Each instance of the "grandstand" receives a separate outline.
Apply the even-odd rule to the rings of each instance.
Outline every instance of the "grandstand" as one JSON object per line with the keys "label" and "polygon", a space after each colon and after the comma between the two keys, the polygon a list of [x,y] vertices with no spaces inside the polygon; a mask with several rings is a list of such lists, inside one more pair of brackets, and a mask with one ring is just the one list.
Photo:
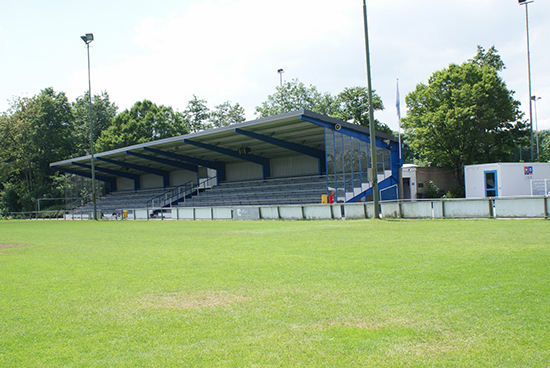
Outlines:
{"label": "grandstand", "polygon": [[[271,117],[146,143],[95,154],[96,179],[109,184],[109,194],[97,200],[97,209],[105,214],[126,209],[189,207],[243,206],[321,203],[321,196],[335,189],[338,202],[351,202],[364,201],[372,194],[370,162],[370,138],[368,129],[305,110],[301,110]],[[398,198],[398,143],[397,138],[378,132],[376,138],[379,188],[382,200]],[[49,164],[52,169],[91,178],[91,156],[85,156]],[[89,203],[80,211],[92,211]]]}
{"label": "grandstand", "polygon": [[[282,178],[263,180],[252,180],[221,183],[214,187],[197,190],[192,194],[161,206],[155,205],[159,202],[151,202],[158,197],[162,197],[165,193],[169,193],[172,188],[164,189],[146,189],[135,191],[117,191],[97,199],[97,210],[106,214],[118,212],[124,209],[135,209],[165,207],[204,207],[227,206],[250,206],[280,204],[303,204],[320,203],[322,195],[326,193],[326,177],[307,177]],[[88,204],[77,210],[81,212],[92,211],[92,203]]]}

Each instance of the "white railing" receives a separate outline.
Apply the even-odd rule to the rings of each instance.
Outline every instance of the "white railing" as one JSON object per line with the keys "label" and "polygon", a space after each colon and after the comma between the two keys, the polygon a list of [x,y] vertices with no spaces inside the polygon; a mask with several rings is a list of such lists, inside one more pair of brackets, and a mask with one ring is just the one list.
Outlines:
{"label": "white railing", "polygon": [[531,179],[531,196],[549,195],[550,193],[550,179]]}

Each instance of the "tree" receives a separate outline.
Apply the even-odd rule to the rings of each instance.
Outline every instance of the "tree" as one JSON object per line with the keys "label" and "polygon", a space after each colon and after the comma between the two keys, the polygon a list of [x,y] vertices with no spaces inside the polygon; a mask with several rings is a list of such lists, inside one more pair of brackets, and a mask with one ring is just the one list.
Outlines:
{"label": "tree", "polygon": [[327,115],[332,115],[337,107],[334,98],[328,93],[323,94],[319,92],[315,86],[311,85],[308,87],[297,79],[293,79],[292,81],[283,83],[283,85],[276,87],[276,93],[268,96],[267,100],[257,107],[255,113],[260,118],[267,117],[288,112],[305,109]]}
{"label": "tree", "polygon": [[208,121],[210,114],[208,107],[206,105],[206,101],[198,98],[196,95],[193,95],[193,99],[188,102],[186,109],[182,113],[185,124],[189,132],[196,132],[204,130],[209,128]]}
{"label": "tree", "polygon": [[[90,121],[89,98],[89,94],[87,91],[83,96],[77,97],[76,101],[72,104],[75,117],[75,133],[77,141],[73,154],[76,156],[82,156],[90,153]],[[92,101],[92,110],[93,138],[95,143],[100,136],[102,132],[111,126],[116,115],[118,108],[115,103],[112,103],[107,92],[103,91],[100,95],[94,95]]]}
{"label": "tree", "polygon": [[171,108],[162,105],[158,106],[149,100],[145,100],[140,102],[136,102],[130,110],[126,109],[115,117],[111,126],[104,130],[101,135],[97,140],[96,150],[98,152],[115,149],[127,146],[189,133],[181,116]]}
{"label": "tree", "polygon": [[537,161],[540,162],[550,162],[550,130],[546,130],[542,131],[539,131],[539,156],[537,157]]}
{"label": "tree", "polygon": [[[353,87],[351,88],[346,88],[337,96],[336,100],[337,108],[335,108],[332,116],[342,120],[369,128],[369,108],[368,89],[365,87]],[[381,98],[373,91],[373,107],[375,111],[385,109]],[[382,123],[375,119],[375,130],[389,134],[394,134],[386,124]]]}
{"label": "tree", "polygon": [[504,63],[501,58],[496,49],[493,45],[489,50],[485,51],[485,50],[482,46],[478,45],[477,48],[477,53],[473,59],[467,60],[471,63],[477,64],[479,67],[488,66],[497,71],[501,71],[506,68]]}
{"label": "tree", "polygon": [[74,142],[74,120],[71,105],[63,92],[57,93],[51,88],[46,88],[38,95],[28,98],[18,98],[13,100],[9,109],[0,118],[0,134],[2,138],[0,142],[0,190],[3,204],[11,211],[30,210],[35,210],[36,199],[45,196],[54,196],[59,195],[51,185],[53,179],[57,174],[49,169],[49,164],[70,156]]}
{"label": "tree", "polygon": [[245,110],[238,103],[233,105],[228,101],[216,106],[214,110],[210,113],[210,121],[213,127],[221,127],[233,124],[241,123],[245,121]]}
{"label": "tree", "polygon": [[[305,109],[322,114],[365,127],[369,127],[369,110],[368,89],[365,87],[356,87],[346,88],[336,96],[333,96],[329,93],[320,93],[315,86],[311,85],[308,87],[296,79],[290,82],[286,82],[281,86],[277,87],[275,94],[268,96],[268,99],[256,108],[256,114],[261,118],[302,109]],[[394,134],[389,127],[375,119],[375,130],[390,134]],[[373,93],[373,106],[375,111],[384,109],[383,102],[379,96]]]}
{"label": "tree", "polygon": [[[512,151],[516,149],[518,140],[525,134],[526,124],[520,120],[523,115],[519,109],[520,103],[513,98],[514,92],[509,90],[498,74],[498,70],[504,67],[494,47],[484,54],[482,48],[478,48],[478,53],[474,59],[460,65],[450,64],[448,68],[436,72],[428,79],[428,85],[418,84],[415,90],[407,95],[406,100],[408,112],[402,123],[411,145],[421,159],[437,166],[459,169],[464,165],[508,160]],[[463,182],[463,170],[456,170],[458,182]]]}

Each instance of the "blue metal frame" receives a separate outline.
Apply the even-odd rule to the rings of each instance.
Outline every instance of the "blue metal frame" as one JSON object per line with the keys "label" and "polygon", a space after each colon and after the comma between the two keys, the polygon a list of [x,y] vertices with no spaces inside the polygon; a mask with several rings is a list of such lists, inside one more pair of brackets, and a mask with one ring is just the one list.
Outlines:
{"label": "blue metal frame", "polygon": [[293,151],[299,153],[309,156],[313,157],[319,160],[319,175],[322,175],[326,168],[326,156],[325,151],[295,143],[291,142],[265,135],[240,129],[235,127],[234,132],[257,140]]}
{"label": "blue metal frame", "polygon": [[[498,178],[497,171],[495,170],[487,170],[489,171],[484,171],[484,182],[485,196],[488,197],[498,197]],[[493,173],[494,175],[494,189],[489,189],[487,187],[487,174],[490,174],[488,173]],[[495,194],[494,196],[490,196],[488,195],[488,191],[492,191],[494,190]]]}
{"label": "blue metal frame", "polygon": [[271,176],[270,159],[259,156],[246,153],[241,154],[237,151],[225,148],[191,140],[183,139],[182,141],[187,144],[193,145],[197,147],[212,151],[232,157],[257,164],[262,165],[262,175],[263,179],[269,178]]}
{"label": "blue metal frame", "polygon": [[136,170],[155,175],[161,176],[163,179],[163,187],[167,187],[170,186],[169,174],[170,173],[164,170],[154,169],[145,166],[129,163],[124,162],[100,157],[97,157],[97,160],[100,160],[106,162],[124,167],[127,167]]}
{"label": "blue metal frame", "polygon": [[[344,137],[354,138],[369,145],[370,143],[370,138],[369,134],[356,131],[345,126],[340,126],[336,129],[336,123],[331,123],[308,117],[301,115],[301,119],[323,127],[325,128],[325,150],[327,150],[327,143],[328,139],[327,135],[332,134],[332,140],[334,144],[333,156],[336,160],[337,140],[335,134],[337,132],[342,134],[342,140],[340,144],[342,151],[345,146]],[[381,191],[395,185],[399,186],[399,168],[402,166],[399,158],[399,148],[400,142],[395,142],[391,140],[387,144],[383,138],[375,137],[376,147],[390,151],[391,176],[378,183],[379,191]],[[326,159],[327,187],[327,193],[329,188],[332,184],[338,190],[338,174],[336,168],[334,174],[335,176],[334,183],[329,183],[329,178],[328,159]],[[351,178],[347,178],[346,171],[342,172],[344,187],[345,192],[346,182],[355,180],[356,176],[354,170],[353,163],[350,163],[350,168]],[[366,197],[372,193],[372,187],[347,201],[348,202],[354,202]],[[359,164],[360,169],[358,173],[360,182],[363,182],[362,175],[361,154],[359,154]],[[345,157],[342,153],[342,167],[345,168]],[[353,152],[353,140],[350,148]],[[370,150],[367,150],[367,160],[369,153]],[[361,146],[359,145],[359,153],[361,152]],[[385,165],[384,160],[379,163]],[[398,199],[396,198],[386,198],[389,199]]]}

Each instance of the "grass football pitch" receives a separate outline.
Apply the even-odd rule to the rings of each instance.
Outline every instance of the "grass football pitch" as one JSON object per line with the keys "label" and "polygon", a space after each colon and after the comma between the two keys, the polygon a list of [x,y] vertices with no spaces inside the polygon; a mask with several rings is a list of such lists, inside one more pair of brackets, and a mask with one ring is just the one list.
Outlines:
{"label": "grass football pitch", "polygon": [[546,220],[350,220],[346,221],[98,221],[0,221],[0,367],[400,367],[549,367],[550,355],[550,223]]}

